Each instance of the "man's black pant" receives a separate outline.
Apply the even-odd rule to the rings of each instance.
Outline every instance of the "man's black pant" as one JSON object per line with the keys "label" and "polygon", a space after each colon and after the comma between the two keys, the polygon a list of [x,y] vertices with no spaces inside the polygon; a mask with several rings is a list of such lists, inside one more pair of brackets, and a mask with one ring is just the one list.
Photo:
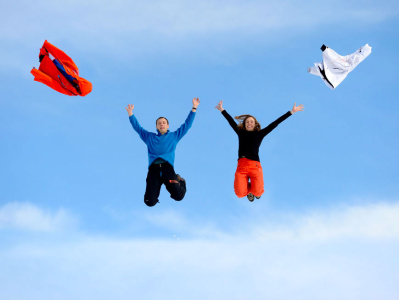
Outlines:
{"label": "man's black pant", "polygon": [[163,183],[170,194],[172,199],[179,201],[183,199],[185,195],[186,191],[186,184],[184,180],[179,181],[173,167],[168,163],[162,163],[160,164],[153,164],[149,167],[148,174],[146,180],[146,191],[144,197],[144,201],[146,205],[150,206],[154,206],[158,202],[158,198],[160,193],[161,186]]}

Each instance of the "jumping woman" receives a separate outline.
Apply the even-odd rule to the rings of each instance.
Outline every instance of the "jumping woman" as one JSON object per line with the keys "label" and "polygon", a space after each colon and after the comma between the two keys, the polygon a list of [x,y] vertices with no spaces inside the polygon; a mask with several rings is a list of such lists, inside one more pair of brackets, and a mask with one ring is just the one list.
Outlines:
{"label": "jumping woman", "polygon": [[299,106],[294,105],[291,111],[289,111],[270,124],[266,127],[262,129],[260,123],[252,115],[242,115],[234,117],[239,121],[238,125],[222,106],[223,102],[221,100],[215,108],[219,110],[229,123],[238,136],[239,141],[238,160],[237,169],[235,175],[234,186],[235,194],[240,198],[247,196],[249,201],[253,202],[255,196],[258,200],[264,192],[263,174],[259,156],[259,148],[264,137],[274,129],[282,122],[293,114],[299,111],[303,111],[304,106],[300,104]]}

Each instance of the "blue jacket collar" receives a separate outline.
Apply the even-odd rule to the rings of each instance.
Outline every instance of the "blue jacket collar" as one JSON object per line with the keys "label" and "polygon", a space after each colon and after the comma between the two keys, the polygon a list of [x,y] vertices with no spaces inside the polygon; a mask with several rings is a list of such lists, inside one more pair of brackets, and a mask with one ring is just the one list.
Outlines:
{"label": "blue jacket collar", "polygon": [[[160,130],[156,129],[157,132],[157,136],[162,136],[162,134],[158,131]],[[170,132],[170,130],[167,130],[168,131],[164,134],[166,134]]]}

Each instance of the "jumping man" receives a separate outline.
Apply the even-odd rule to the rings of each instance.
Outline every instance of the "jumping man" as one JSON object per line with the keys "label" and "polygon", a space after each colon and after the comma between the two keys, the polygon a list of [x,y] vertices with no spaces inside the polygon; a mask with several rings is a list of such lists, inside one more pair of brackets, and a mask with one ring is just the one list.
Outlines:
{"label": "jumping man", "polygon": [[169,123],[167,119],[163,117],[159,117],[156,121],[156,125],[157,133],[149,132],[141,127],[133,113],[134,105],[130,104],[126,107],[132,127],[147,146],[148,151],[149,167],[146,182],[146,189],[144,197],[145,204],[151,207],[159,203],[158,198],[160,193],[161,185],[164,184],[170,195],[174,200],[179,201],[184,198],[186,191],[186,182],[182,177],[175,173],[174,166],[175,154],[175,150],[178,143],[191,127],[194,120],[197,108],[200,102],[199,98],[193,98],[192,102],[193,106],[185,122],[174,132],[169,132]]}

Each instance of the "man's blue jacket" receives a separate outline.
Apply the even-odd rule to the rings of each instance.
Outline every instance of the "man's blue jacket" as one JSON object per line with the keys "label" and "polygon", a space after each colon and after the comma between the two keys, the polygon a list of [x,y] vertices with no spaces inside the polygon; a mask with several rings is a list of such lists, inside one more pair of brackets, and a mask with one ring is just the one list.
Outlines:
{"label": "man's blue jacket", "polygon": [[163,159],[173,166],[174,166],[175,154],[175,150],[177,145],[180,140],[188,131],[191,127],[195,117],[195,113],[191,111],[190,112],[184,124],[181,125],[176,131],[172,132],[168,131],[162,135],[157,129],[157,133],[149,132],[141,127],[138,121],[134,115],[129,117],[130,122],[134,130],[138,133],[140,137],[147,146],[148,150],[149,167],[158,157]]}

